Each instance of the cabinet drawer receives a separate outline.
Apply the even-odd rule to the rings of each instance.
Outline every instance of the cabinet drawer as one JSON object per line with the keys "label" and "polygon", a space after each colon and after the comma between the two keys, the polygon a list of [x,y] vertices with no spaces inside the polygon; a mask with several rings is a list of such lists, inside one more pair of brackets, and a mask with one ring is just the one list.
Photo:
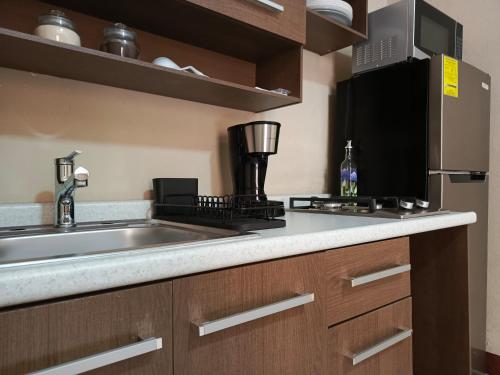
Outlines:
{"label": "cabinet drawer", "polygon": [[377,242],[328,251],[326,256],[327,278],[327,314],[328,326],[351,318],[411,295],[409,266],[410,262],[409,251],[409,237],[404,237],[391,240]]}
{"label": "cabinet drawer", "polygon": [[401,301],[392,304],[375,311],[330,328],[328,335],[328,373],[340,375],[412,375],[412,361],[411,298],[407,298]]}
{"label": "cabinet drawer", "polygon": [[106,293],[64,301],[0,312],[0,371],[1,375],[18,374],[41,370],[75,361],[70,370],[66,368],[59,373],[75,373],[74,368],[90,370],[94,368],[93,374],[172,374],[171,300],[172,296],[172,287],[170,282],[156,284]]}
{"label": "cabinet drawer", "polygon": [[240,267],[174,280],[174,371],[176,375],[216,374],[221,375],[232,374],[307,375],[324,373],[324,348],[326,344],[324,293],[323,253]]}
{"label": "cabinet drawer", "polygon": [[284,37],[297,42],[301,44],[305,44],[306,8],[305,0],[205,0],[187,0],[187,1],[248,24]]}

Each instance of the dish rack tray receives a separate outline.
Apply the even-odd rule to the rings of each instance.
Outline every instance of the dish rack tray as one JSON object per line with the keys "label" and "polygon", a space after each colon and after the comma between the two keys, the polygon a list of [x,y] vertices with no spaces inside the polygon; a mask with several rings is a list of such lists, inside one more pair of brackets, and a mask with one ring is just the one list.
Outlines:
{"label": "dish rack tray", "polygon": [[164,197],[165,203],[155,203],[155,217],[160,218],[198,217],[218,221],[224,223],[231,222],[235,220],[251,218],[257,219],[272,220],[285,214],[283,203],[279,201],[268,201],[265,195],[233,195],[213,196],[193,195],[195,196],[183,195],[169,195]]}

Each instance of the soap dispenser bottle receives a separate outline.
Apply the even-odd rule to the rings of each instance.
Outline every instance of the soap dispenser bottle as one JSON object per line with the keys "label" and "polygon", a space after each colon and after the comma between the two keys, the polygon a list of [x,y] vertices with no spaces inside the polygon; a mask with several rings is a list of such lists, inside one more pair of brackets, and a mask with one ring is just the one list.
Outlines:
{"label": "soap dispenser bottle", "polygon": [[353,159],[352,150],[352,141],[348,139],[345,149],[345,160],[341,163],[340,170],[340,184],[341,196],[352,197],[357,197],[357,168],[355,163]]}

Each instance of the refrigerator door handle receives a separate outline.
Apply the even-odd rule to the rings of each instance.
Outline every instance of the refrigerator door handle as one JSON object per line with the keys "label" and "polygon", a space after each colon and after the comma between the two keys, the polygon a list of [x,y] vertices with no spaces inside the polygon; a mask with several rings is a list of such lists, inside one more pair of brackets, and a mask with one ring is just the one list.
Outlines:
{"label": "refrigerator door handle", "polygon": [[486,174],[484,173],[482,174],[478,174],[458,175],[454,174],[452,175],[448,175],[449,178],[451,183],[484,183],[486,180]]}
{"label": "refrigerator door handle", "polygon": [[487,172],[469,171],[457,171],[435,170],[430,170],[428,175],[439,175],[448,176],[451,183],[485,183],[488,173]]}

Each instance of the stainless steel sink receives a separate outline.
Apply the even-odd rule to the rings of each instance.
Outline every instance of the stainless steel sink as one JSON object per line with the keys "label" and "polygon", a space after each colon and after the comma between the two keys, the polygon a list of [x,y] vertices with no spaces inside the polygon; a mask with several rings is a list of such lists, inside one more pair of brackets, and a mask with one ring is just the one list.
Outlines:
{"label": "stainless steel sink", "polygon": [[91,256],[112,252],[166,245],[174,245],[196,243],[207,241],[227,240],[229,238],[254,237],[258,235],[216,228],[212,228],[157,221],[128,221],[124,222],[98,223],[81,224],[69,229],[56,228],[52,226],[0,228],[0,268],[27,262],[51,261],[63,258]]}

